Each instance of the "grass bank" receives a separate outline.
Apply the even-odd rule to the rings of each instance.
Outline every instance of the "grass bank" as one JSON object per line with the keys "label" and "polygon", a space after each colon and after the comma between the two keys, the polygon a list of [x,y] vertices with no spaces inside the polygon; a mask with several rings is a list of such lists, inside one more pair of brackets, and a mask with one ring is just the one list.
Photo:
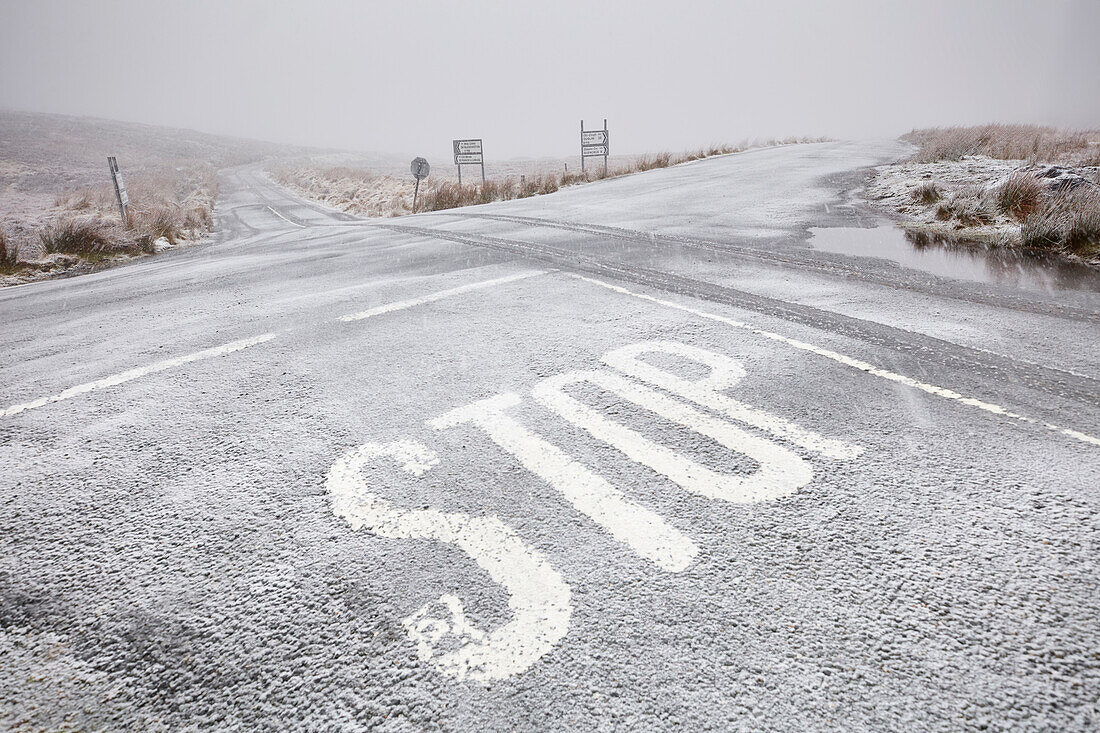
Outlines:
{"label": "grass bank", "polygon": [[[583,171],[538,171],[526,176],[511,175],[482,182],[460,184],[455,181],[429,179],[421,184],[416,212],[435,211],[554,193],[564,188],[676,165],[696,160],[739,152],[752,148],[797,143],[822,142],[824,138],[788,138],[735,145],[714,145],[693,151],[677,153],[664,152],[653,155],[644,155],[613,165],[605,172],[601,164],[594,164]],[[392,217],[412,214],[414,184],[411,179],[375,174],[371,171],[344,166],[324,168],[297,166],[268,168],[268,172],[274,180],[299,194],[352,214],[373,217]]]}
{"label": "grass bank", "polygon": [[52,208],[33,223],[21,225],[18,237],[8,232],[0,232],[0,271],[9,279],[23,281],[70,271],[93,269],[104,264],[149,254],[185,241],[199,239],[210,231],[213,224],[213,211],[218,189],[216,173],[212,166],[198,166],[171,172],[140,174],[127,181],[131,204],[125,222],[120,215],[112,184],[82,187],[57,195]]}
{"label": "grass bank", "polygon": [[1058,254],[1100,265],[1100,130],[1077,131],[1026,125],[984,125],[914,130],[901,138],[917,146],[917,151],[910,159],[879,168],[867,188],[868,197],[901,215],[906,228],[939,236]]}

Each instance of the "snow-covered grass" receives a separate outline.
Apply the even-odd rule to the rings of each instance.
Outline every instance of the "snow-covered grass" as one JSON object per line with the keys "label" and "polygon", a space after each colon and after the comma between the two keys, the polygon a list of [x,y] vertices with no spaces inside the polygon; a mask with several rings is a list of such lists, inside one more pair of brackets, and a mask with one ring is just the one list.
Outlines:
{"label": "snow-covered grass", "polygon": [[213,223],[213,209],[217,193],[217,178],[213,166],[199,166],[174,171],[138,175],[127,182],[131,203],[126,222],[121,220],[112,184],[104,184],[71,190],[56,197],[53,208],[42,213],[36,224],[23,227],[23,238],[19,243],[5,237],[5,263],[1,262],[7,276],[18,281],[55,274],[77,267],[95,265],[155,252],[158,248],[200,238],[210,231]]}
{"label": "snow-covered grass", "polygon": [[[714,156],[739,152],[752,148],[796,143],[823,142],[822,138],[789,138],[736,145],[716,145],[690,152],[645,155],[614,164],[605,172],[602,163],[594,163],[583,171],[534,171],[529,175],[512,175],[480,182],[460,184],[456,181],[437,178],[422,182],[416,211],[434,211],[553,193],[563,188],[670,166]],[[302,195],[350,213],[372,217],[391,217],[412,213],[414,184],[411,178],[398,178],[388,174],[378,175],[366,170],[344,166],[325,168],[297,166],[270,168],[269,173],[279,183]]]}
{"label": "snow-covered grass", "polygon": [[1100,265],[1100,130],[1068,130],[1030,125],[993,124],[971,127],[916,129],[901,138],[919,147],[915,155],[906,161],[879,168],[867,191],[871,199],[886,203],[906,219],[906,227],[939,236],[1010,246],[1020,246],[1076,256]]}
{"label": "snow-covered grass", "polygon": [[961,159],[930,162],[909,161],[879,168],[867,189],[868,196],[902,214],[905,228],[938,236],[1006,246],[1019,246],[1070,255],[1100,264],[1100,167],[1074,167],[1034,163],[1023,160],[1001,160],[983,156],[965,156]]}
{"label": "snow-covered grass", "polygon": [[[0,111],[0,219],[3,223],[9,259],[17,255],[20,264],[3,266],[0,286],[92,269],[92,265],[133,256],[171,243],[199,237],[209,229],[216,186],[214,171],[226,166],[258,161],[273,155],[303,155],[318,152],[301,148],[216,136],[198,132],[97,119],[44,114]],[[133,212],[129,222],[121,223],[105,157],[114,154],[122,167],[131,198]],[[95,251],[78,255],[46,252],[47,247],[86,247],[75,242],[101,240]],[[90,235],[95,230],[94,238],[69,236],[78,231]]]}
{"label": "snow-covered grass", "polygon": [[7,236],[3,228],[0,228],[0,272],[10,272],[16,268],[18,264],[18,250],[8,241]]}
{"label": "snow-covered grass", "polygon": [[1082,187],[1060,191],[1044,199],[1024,221],[1021,230],[1022,244],[1027,247],[1064,251],[1090,258],[1100,259],[1100,186],[1090,188]]}
{"label": "snow-covered grass", "polygon": [[1032,125],[989,124],[980,126],[915,129],[901,138],[916,145],[920,148],[914,158],[914,162],[929,163],[941,161],[957,161],[968,156],[981,156],[1002,160],[1022,160],[1034,163],[1056,163],[1080,166],[1100,166],[1100,130],[1068,130]]}

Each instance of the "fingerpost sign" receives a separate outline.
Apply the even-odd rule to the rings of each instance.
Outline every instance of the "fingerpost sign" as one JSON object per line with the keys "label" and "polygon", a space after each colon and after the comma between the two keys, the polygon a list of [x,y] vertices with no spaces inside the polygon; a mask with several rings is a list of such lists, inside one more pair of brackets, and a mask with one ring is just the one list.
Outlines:
{"label": "fingerpost sign", "polygon": [[462,165],[467,164],[480,165],[483,186],[485,181],[483,154],[483,139],[453,139],[454,161],[458,169],[458,181],[461,186]]}

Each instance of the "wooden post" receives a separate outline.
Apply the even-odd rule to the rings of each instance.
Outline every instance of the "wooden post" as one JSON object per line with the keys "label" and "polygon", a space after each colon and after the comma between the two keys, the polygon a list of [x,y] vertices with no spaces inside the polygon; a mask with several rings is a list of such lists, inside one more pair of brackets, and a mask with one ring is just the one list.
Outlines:
{"label": "wooden post", "polygon": [[126,203],[124,202],[122,192],[119,185],[118,176],[118,168],[115,156],[108,156],[107,159],[118,204],[123,225],[126,225],[127,219]]}

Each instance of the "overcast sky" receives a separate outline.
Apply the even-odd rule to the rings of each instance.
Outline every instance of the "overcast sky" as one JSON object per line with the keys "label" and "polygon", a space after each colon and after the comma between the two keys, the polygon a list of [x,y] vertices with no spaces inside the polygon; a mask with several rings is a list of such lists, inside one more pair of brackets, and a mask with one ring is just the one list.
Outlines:
{"label": "overcast sky", "polygon": [[581,116],[594,127],[608,117],[614,154],[679,149],[756,137],[799,135],[846,137],[898,134],[919,125],[1017,121],[1100,128],[1100,0],[892,0],[796,2],[692,2],[637,0],[626,2],[370,0],[249,1],[0,0],[0,108],[91,115],[302,144],[448,157],[452,137],[483,137],[488,158],[574,154]]}

